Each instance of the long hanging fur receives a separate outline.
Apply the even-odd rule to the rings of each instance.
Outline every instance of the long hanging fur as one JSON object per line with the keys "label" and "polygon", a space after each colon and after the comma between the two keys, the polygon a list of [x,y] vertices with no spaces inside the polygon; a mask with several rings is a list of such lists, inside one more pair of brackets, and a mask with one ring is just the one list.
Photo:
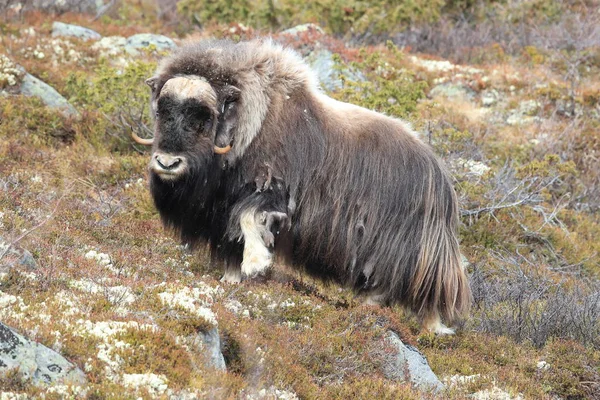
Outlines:
{"label": "long hanging fur", "polygon": [[[221,258],[231,257],[223,249],[239,255],[240,249],[234,243],[238,199],[260,202],[260,196],[253,194],[252,181],[266,162],[287,186],[287,211],[291,220],[287,257],[293,263],[320,277],[335,280],[362,292],[374,295],[384,303],[405,305],[425,319],[441,318],[450,322],[467,313],[472,295],[462,266],[457,237],[458,209],[456,196],[448,173],[429,147],[403,122],[363,108],[333,100],[320,92],[312,72],[296,53],[267,40],[256,40],[251,42],[207,41],[187,45],[177,50],[160,64],[157,76],[167,77],[191,75],[203,77],[213,85],[233,84],[241,90],[237,123],[233,139],[233,150],[222,158],[222,163],[207,163],[204,173],[206,184],[188,178],[175,201],[172,195],[174,188],[155,182],[153,189],[156,203],[167,224],[181,231],[183,239],[190,241],[206,239]],[[167,208],[160,205],[170,201]]]}

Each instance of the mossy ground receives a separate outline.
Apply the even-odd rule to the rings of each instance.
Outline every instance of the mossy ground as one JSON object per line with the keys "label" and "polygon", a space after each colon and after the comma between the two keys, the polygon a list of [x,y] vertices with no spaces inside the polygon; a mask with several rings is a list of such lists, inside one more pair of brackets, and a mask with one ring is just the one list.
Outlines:
{"label": "mossy ground", "polygon": [[[347,82],[331,96],[409,120],[445,161],[454,175],[462,209],[461,244],[469,266],[476,303],[471,315],[454,337],[434,337],[421,331],[417,321],[399,308],[366,307],[346,289],[313,281],[300,273],[278,265],[270,280],[232,286],[219,284],[220,272],[210,268],[203,248],[190,252],[163,229],[147,189],[147,152],[128,141],[129,129],[149,125],[147,79],[160,55],[150,51],[123,68],[98,57],[85,42],[65,39],[59,45],[78,53],[77,59],[48,53],[52,17],[36,13],[2,23],[1,52],[56,88],[77,107],[80,117],[66,117],[35,99],[18,96],[0,97],[0,237],[32,253],[38,268],[15,267],[0,279],[2,322],[59,351],[85,371],[91,383],[85,392],[70,395],[91,398],[165,397],[168,393],[124,386],[121,375],[154,373],[163,377],[170,390],[202,393],[206,398],[240,398],[273,386],[305,398],[422,398],[428,396],[384,378],[380,370],[383,332],[390,328],[423,351],[435,373],[444,380],[457,375],[474,377],[449,387],[447,398],[459,398],[494,388],[526,398],[593,398],[600,393],[599,289],[600,263],[600,197],[598,63],[587,56],[575,90],[553,51],[529,46],[514,56],[488,48],[480,66],[461,66],[384,44],[357,50],[332,37],[304,35],[288,41],[302,52],[317,40],[337,53],[339,64],[353,63],[368,79],[364,82]],[[196,332],[210,329],[212,323],[192,309],[162,301],[161,295],[195,287],[202,290],[193,300],[195,305],[212,309],[219,324],[228,372],[213,371],[186,340]],[[149,2],[125,3],[118,14],[90,22],[86,17],[67,15],[60,20],[90,27],[105,35],[128,35],[149,30],[174,36],[190,30],[182,26],[164,26],[148,16]],[[40,395],[41,390],[10,376],[0,379],[0,390]],[[430,90],[443,82],[467,88],[472,98],[432,96]],[[240,35],[240,30],[215,23],[211,28],[189,34],[193,37]],[[357,21],[333,15],[328,27],[333,32]],[[529,13],[557,14],[539,0]],[[146,16],[145,26],[132,24],[127,16]],[[494,90],[495,102],[484,106],[483,95]],[[42,61],[32,55],[37,45],[47,53]],[[34,35],[22,33],[33,26]],[[423,15],[424,21],[439,17]]]}

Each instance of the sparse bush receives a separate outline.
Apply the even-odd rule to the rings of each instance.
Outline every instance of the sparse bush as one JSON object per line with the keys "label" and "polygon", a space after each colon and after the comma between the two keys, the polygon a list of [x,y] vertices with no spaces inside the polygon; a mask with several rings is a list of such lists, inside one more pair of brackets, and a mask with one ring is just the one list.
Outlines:
{"label": "sparse bush", "polygon": [[144,81],[154,73],[155,63],[139,60],[130,63],[124,68],[113,67],[105,64],[99,66],[91,78],[88,73],[73,73],[67,78],[66,91],[70,97],[70,101],[102,119],[94,129],[90,130],[88,139],[100,146],[106,147],[105,139],[108,139],[108,147],[113,150],[124,151],[131,147],[130,132],[134,131],[138,136],[145,137],[149,136],[152,132],[150,128],[151,120],[149,113],[149,104],[150,92]]}
{"label": "sparse bush", "polygon": [[471,278],[475,306],[474,315],[470,323],[474,329],[489,333],[511,337],[517,342],[528,341],[538,347],[543,347],[550,339],[570,339],[600,350],[600,286],[597,282],[581,279],[577,284],[569,284],[567,280],[554,279],[534,267],[535,262],[519,252],[513,253],[491,251],[492,258],[497,263],[493,270],[489,268],[476,268]]}

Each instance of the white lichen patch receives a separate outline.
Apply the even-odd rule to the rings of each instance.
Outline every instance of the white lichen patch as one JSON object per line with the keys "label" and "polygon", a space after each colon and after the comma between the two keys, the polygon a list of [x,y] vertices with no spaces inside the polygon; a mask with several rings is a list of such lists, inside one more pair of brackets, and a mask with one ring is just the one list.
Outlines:
{"label": "white lichen patch", "polygon": [[41,37],[34,46],[26,46],[23,37],[14,41],[21,44],[21,48],[20,53],[22,57],[37,60],[43,60],[49,62],[54,66],[92,61],[92,57],[87,57],[76,49],[75,45],[69,40],[62,38],[51,38]]}
{"label": "white lichen patch", "polygon": [[117,275],[129,275],[132,273],[127,269],[116,266],[109,254],[99,252],[93,249],[92,249],[83,254],[86,259],[94,260],[101,266],[109,270],[113,273]]}
{"label": "white lichen patch", "polygon": [[481,374],[467,375],[457,375],[459,374],[445,378],[444,380],[447,385],[451,387],[456,386],[461,386],[466,384],[475,382],[481,378]]}
{"label": "white lichen patch", "polygon": [[163,394],[168,388],[168,379],[163,375],[159,375],[151,373],[144,374],[123,374],[122,379],[122,384],[127,387],[137,390],[142,389],[146,389],[151,395],[158,396]]}
{"label": "white lichen patch", "polygon": [[92,259],[96,261],[99,265],[104,266],[109,265],[111,262],[110,256],[108,254],[104,253],[98,252],[95,250],[90,250],[83,256],[87,259]]}
{"label": "white lichen patch", "polygon": [[23,300],[20,296],[16,296],[5,293],[0,290],[0,320],[10,319],[19,320],[23,319],[25,315],[24,312],[28,310],[29,306],[25,304]]}
{"label": "white lichen patch", "polygon": [[24,75],[24,71],[18,68],[18,66],[10,59],[6,56],[0,53],[0,89],[8,87],[13,87],[17,86],[21,82]]}
{"label": "white lichen patch", "polygon": [[119,333],[122,333],[129,329],[135,329],[139,330],[141,329],[155,331],[157,330],[156,326],[148,324],[141,324],[136,321],[103,321],[93,322],[88,320],[78,319],[76,323],[78,333],[84,335],[91,335],[101,339],[109,338]]}
{"label": "white lichen patch", "polygon": [[81,314],[82,312],[78,305],[80,303],[80,299],[76,297],[73,293],[62,290],[55,295],[54,300],[57,304],[60,310],[60,314],[64,317],[72,316]]}
{"label": "white lichen patch", "polygon": [[484,71],[480,69],[471,67],[457,65],[450,62],[451,61],[443,60],[439,61],[435,60],[428,60],[420,58],[415,56],[411,56],[410,59],[415,65],[422,67],[431,72],[459,72],[465,74],[482,74]]}
{"label": "white lichen patch", "polygon": [[131,288],[126,286],[116,286],[100,285],[88,279],[84,279],[80,280],[70,280],[69,285],[73,288],[75,288],[87,293],[94,294],[99,294],[105,296],[110,303],[114,305],[129,305],[135,302],[137,298],[133,293]]}
{"label": "white lichen patch", "polygon": [[265,399],[290,400],[297,400],[298,396],[293,392],[285,390],[278,389],[273,386],[261,389],[257,391],[241,393],[240,398],[244,400],[261,400]]}
{"label": "white lichen patch", "polygon": [[58,397],[63,399],[84,398],[87,394],[87,390],[85,387],[76,385],[64,385],[56,384],[51,386],[46,389],[46,393],[54,395],[52,398]]}
{"label": "white lichen patch", "polygon": [[166,306],[183,309],[196,316],[204,319],[208,322],[213,325],[217,324],[216,316],[209,307],[213,304],[215,296],[223,293],[223,289],[218,286],[214,289],[200,281],[200,287],[184,287],[165,291],[158,294],[161,302]]}
{"label": "white lichen patch", "polygon": [[495,386],[491,389],[487,389],[473,393],[470,397],[477,400],[522,400],[523,396],[521,394],[513,395]]}
{"label": "white lichen patch", "polygon": [[455,160],[456,166],[466,170],[469,174],[477,176],[482,176],[488,172],[491,168],[485,164],[481,162],[477,161],[471,159],[467,160],[460,158]]}
{"label": "white lichen patch", "polygon": [[[121,375],[121,368],[124,362],[122,358],[118,353],[122,350],[131,347],[131,345],[114,337],[118,334],[131,329],[140,330],[149,330],[155,333],[158,329],[155,325],[141,324],[135,321],[103,321],[95,322],[81,319],[76,321],[75,326],[75,334],[82,336],[91,336],[102,340],[97,346],[97,359],[104,363],[104,374],[109,380],[119,383]],[[84,367],[88,373],[93,369],[89,359]]]}
{"label": "white lichen patch", "polygon": [[6,392],[2,391],[4,392],[0,392],[0,400],[25,400],[29,399],[28,395],[27,394],[11,392]]}

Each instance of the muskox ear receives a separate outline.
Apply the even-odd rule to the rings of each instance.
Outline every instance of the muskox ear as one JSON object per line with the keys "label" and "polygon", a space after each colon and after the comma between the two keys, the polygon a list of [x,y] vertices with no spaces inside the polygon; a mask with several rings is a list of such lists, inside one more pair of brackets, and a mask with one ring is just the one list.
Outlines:
{"label": "muskox ear", "polygon": [[231,144],[233,139],[233,131],[237,121],[240,104],[238,104],[241,91],[236,87],[232,85],[228,85],[222,89],[220,97],[220,103],[218,123],[215,140],[215,145],[219,147],[224,147]]}
{"label": "muskox ear", "polygon": [[151,89],[153,92],[156,91],[158,83],[159,77],[157,76],[153,76],[153,77],[146,79],[145,82]]}

